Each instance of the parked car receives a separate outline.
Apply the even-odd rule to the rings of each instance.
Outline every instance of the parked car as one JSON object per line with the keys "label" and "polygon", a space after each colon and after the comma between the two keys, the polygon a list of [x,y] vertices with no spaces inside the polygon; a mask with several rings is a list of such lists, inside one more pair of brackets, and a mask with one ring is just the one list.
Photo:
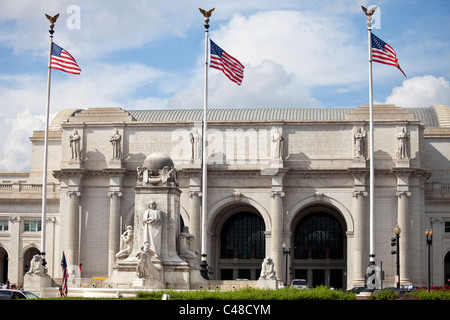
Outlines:
{"label": "parked car", "polygon": [[0,300],[8,300],[27,299],[35,299],[39,298],[38,296],[28,291],[15,290],[11,289],[0,289]]}
{"label": "parked car", "polygon": [[308,288],[307,281],[308,280],[302,279],[293,279],[291,283],[291,288],[306,289]]}

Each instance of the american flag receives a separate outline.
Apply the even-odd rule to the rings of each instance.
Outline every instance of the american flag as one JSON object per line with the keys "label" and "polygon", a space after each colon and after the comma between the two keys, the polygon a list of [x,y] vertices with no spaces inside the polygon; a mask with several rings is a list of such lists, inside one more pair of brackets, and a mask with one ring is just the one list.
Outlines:
{"label": "american flag", "polygon": [[392,47],[376,36],[371,32],[372,52],[372,61],[389,65],[395,66],[403,73],[405,77],[407,77],[401,68],[398,62],[398,57],[397,59],[396,53]]}
{"label": "american flag", "polygon": [[64,252],[63,251],[63,256],[61,262],[61,263],[63,274],[61,286],[61,295],[63,296],[67,296],[68,290],[67,284],[68,280],[67,264]]}
{"label": "american flag", "polygon": [[76,61],[71,54],[56,44],[52,42],[51,61],[50,68],[57,69],[69,73],[76,74],[80,74],[81,70]]}
{"label": "american flag", "polygon": [[210,62],[210,67],[220,70],[232,81],[240,85],[241,85],[244,76],[243,74],[244,70],[244,66],[236,59],[228,54],[216,44],[211,40],[210,41],[211,46],[210,53],[211,51]]}

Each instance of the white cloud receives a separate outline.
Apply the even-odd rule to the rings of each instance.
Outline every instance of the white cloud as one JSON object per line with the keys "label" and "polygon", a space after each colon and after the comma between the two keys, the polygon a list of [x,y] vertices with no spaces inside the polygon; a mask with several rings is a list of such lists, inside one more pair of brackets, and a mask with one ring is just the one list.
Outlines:
{"label": "white cloud", "polygon": [[271,60],[280,65],[286,70],[296,75],[296,80],[299,86],[346,85],[360,81],[366,77],[366,47],[355,45],[351,24],[345,19],[336,15],[324,15],[319,12],[293,11],[284,10],[259,12],[247,17],[237,14],[225,25],[222,25],[218,31],[213,31],[211,37],[215,42],[231,55],[238,57],[244,62],[256,66],[261,64],[263,60]]}
{"label": "white cloud", "polygon": [[[115,106],[126,108],[144,103],[150,103],[158,104],[162,103],[160,99],[153,99],[147,96],[142,97],[137,94],[138,90],[146,87],[159,86],[159,82],[163,83],[169,81],[170,75],[151,67],[137,63],[127,63],[115,65],[108,65],[94,62],[90,67],[79,76],[66,74],[56,70],[52,70],[50,113],[56,113],[65,108],[81,108]],[[0,119],[5,125],[0,127],[0,135],[7,138],[0,145],[0,170],[24,170],[29,165],[31,145],[28,139],[32,135],[34,130],[43,130],[45,125],[46,99],[46,78],[30,75],[2,75],[0,79],[0,95],[2,99],[2,111]]]}
{"label": "white cloud", "polygon": [[[245,65],[244,80],[242,86],[237,86],[213,69],[209,70],[209,107],[317,107],[323,104],[311,94],[313,86],[324,86],[331,85],[340,87],[341,92],[348,92],[353,87],[366,79],[366,46],[357,47],[352,42],[350,28],[336,16],[325,16],[311,12],[278,10],[257,12],[246,17],[236,13],[230,20],[211,31],[210,37],[224,50]],[[203,105],[203,57],[201,57],[187,87],[179,90],[166,104],[170,107],[198,107]]]}
{"label": "white cloud", "polygon": [[[265,60],[256,66],[247,65],[244,71],[244,79],[242,85],[239,86],[229,80],[221,71],[214,69],[209,69],[208,90],[208,107],[215,108],[258,107],[296,107],[300,105],[307,106],[320,106],[319,102],[311,96],[308,89],[297,87],[295,83],[295,75],[292,73],[287,73],[282,66],[269,60]],[[203,92],[203,79],[199,74],[196,78],[195,84],[186,89],[180,91],[168,100],[167,107],[202,107],[204,95]]]}
{"label": "white cloud", "polygon": [[437,78],[437,77],[430,75],[419,77],[415,77],[404,81],[401,87],[397,87],[393,89],[391,95],[387,97],[385,103],[398,105],[404,107],[427,107],[432,105],[441,104],[450,105],[450,82],[442,77]]}
{"label": "white cloud", "polygon": [[31,145],[28,140],[31,131],[41,129],[45,126],[45,116],[39,116],[33,115],[28,108],[24,111],[22,111],[17,114],[16,118],[4,118],[4,129],[6,129],[2,136],[5,137],[0,145],[1,156],[0,159],[0,170],[11,171],[20,171],[30,167]]}

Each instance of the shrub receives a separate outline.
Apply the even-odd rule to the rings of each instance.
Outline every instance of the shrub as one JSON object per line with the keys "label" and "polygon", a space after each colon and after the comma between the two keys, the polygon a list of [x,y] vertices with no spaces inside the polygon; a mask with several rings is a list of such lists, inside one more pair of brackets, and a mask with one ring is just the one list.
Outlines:
{"label": "shrub", "polygon": [[147,299],[160,300],[163,294],[168,294],[171,300],[355,300],[356,298],[354,293],[346,292],[339,290],[331,290],[323,286],[322,286],[309,290],[303,290],[286,288],[277,290],[265,289],[254,289],[250,288],[238,290],[226,291],[219,290],[211,291],[204,290],[184,291],[167,290],[143,292],[139,292],[136,297],[139,299]]}
{"label": "shrub", "polygon": [[371,295],[367,300],[396,300],[400,297],[399,296],[396,292],[390,291],[379,291],[381,292],[377,292]]}

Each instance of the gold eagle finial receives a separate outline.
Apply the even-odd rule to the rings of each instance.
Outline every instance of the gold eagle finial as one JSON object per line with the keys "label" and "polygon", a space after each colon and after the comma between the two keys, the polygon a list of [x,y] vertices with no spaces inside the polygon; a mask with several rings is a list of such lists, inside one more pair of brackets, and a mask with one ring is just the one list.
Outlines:
{"label": "gold eagle finial", "polygon": [[56,16],[51,17],[50,15],[46,14],[45,15],[50,22],[50,29],[52,32],[55,24],[55,23],[59,16],[59,14],[54,15]]}
{"label": "gold eagle finial", "polygon": [[377,8],[378,7],[374,7],[370,9],[365,8],[367,7],[361,6],[362,10],[364,11],[367,16],[372,16],[375,11]]}
{"label": "gold eagle finial", "polygon": [[216,8],[211,9],[208,11],[205,10],[201,8],[199,8],[200,12],[202,13],[205,18],[205,24],[208,25],[209,23],[209,18],[210,18],[212,13],[215,9]]}

